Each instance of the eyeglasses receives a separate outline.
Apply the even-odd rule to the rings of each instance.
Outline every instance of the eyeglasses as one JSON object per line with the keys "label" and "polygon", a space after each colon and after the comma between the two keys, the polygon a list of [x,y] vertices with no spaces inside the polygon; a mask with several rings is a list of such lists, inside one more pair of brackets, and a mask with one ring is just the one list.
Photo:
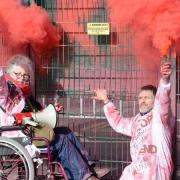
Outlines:
{"label": "eyeglasses", "polygon": [[24,82],[29,82],[30,80],[30,75],[26,74],[16,73],[18,72],[13,72],[16,76],[17,79],[19,79],[23,77]]}

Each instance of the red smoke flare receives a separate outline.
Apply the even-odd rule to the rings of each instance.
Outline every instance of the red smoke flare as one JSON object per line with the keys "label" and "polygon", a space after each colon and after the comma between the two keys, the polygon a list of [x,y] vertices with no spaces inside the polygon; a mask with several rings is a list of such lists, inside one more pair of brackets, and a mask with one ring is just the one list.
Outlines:
{"label": "red smoke flare", "polygon": [[35,4],[33,4],[29,7],[22,6],[17,0],[1,0],[0,3],[0,28],[2,32],[5,36],[6,41],[10,41],[11,46],[15,48],[19,46],[29,44],[32,46],[35,53],[40,56],[48,52],[54,48],[58,43],[60,38],[57,34],[56,28],[52,23],[47,13],[44,9],[40,7]]}
{"label": "red smoke flare", "polygon": [[[132,30],[134,38],[134,45],[136,52],[140,57],[144,53],[148,55],[142,58],[152,60],[152,57],[157,57],[158,53],[157,50],[159,50],[159,55],[162,56],[167,54],[169,50],[172,46],[178,47],[177,42],[180,37],[180,1],[176,0],[158,0],[154,1],[150,0],[108,0],[108,6],[110,7],[111,21],[114,26],[120,25],[124,27],[128,26]],[[140,46],[144,46],[139,49]]]}

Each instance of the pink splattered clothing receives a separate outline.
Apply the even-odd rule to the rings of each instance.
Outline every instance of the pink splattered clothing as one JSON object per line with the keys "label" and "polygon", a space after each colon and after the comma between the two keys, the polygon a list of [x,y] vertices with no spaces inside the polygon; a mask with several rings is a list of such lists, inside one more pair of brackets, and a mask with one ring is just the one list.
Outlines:
{"label": "pink splattered clothing", "polygon": [[[3,86],[1,86],[0,91],[0,126],[12,126],[14,123],[15,119],[13,115],[13,114],[18,113],[20,113],[23,109],[25,105],[25,101],[22,94],[21,90],[17,88],[18,89],[16,89],[18,93],[13,99],[9,98],[9,94],[7,84],[5,80],[2,76],[1,78],[1,82]],[[1,136],[8,137],[23,137],[26,135],[21,132],[23,131],[5,131],[1,133]],[[2,82],[3,81],[5,82]]]}
{"label": "pink splattered clothing", "polygon": [[[15,119],[13,115],[16,113],[20,113],[23,109],[25,105],[25,101],[21,90],[16,87],[17,94],[12,100],[9,96],[9,94],[7,84],[3,76],[2,71],[0,68],[0,126],[13,126]],[[5,131],[1,133],[1,136],[10,138],[19,137],[26,137],[26,136],[23,132],[19,130],[20,131]],[[25,147],[29,153],[32,158],[36,157],[37,153],[41,152],[38,150],[34,144],[30,144],[32,145],[26,145]]]}
{"label": "pink splattered clothing", "polygon": [[111,126],[115,131],[131,137],[130,148],[130,152],[132,160],[132,163],[125,168],[120,179],[123,180],[170,180],[172,174],[173,168],[173,164],[171,155],[172,145],[172,136],[174,125],[174,120],[170,116],[170,83],[166,84],[161,80],[159,84],[158,90],[155,99],[154,107],[152,111],[142,116],[139,114],[132,118],[125,118],[121,116],[116,108],[112,102],[110,102],[104,106],[104,111],[108,121]]}

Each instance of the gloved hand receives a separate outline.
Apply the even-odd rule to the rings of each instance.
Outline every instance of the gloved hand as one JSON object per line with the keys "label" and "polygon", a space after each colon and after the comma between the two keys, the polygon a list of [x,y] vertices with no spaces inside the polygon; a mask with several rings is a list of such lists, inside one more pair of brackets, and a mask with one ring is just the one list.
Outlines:
{"label": "gloved hand", "polygon": [[26,112],[22,113],[18,113],[14,114],[16,124],[17,123],[18,124],[22,124],[24,116],[25,117],[32,117],[32,113],[30,112]]}

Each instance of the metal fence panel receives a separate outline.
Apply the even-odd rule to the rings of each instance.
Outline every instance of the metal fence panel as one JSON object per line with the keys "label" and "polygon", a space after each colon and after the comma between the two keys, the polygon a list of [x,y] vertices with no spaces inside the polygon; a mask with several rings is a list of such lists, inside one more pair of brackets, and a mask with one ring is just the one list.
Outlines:
{"label": "metal fence panel", "polygon": [[[147,84],[145,83],[153,84],[157,83],[158,74],[156,70],[140,67],[137,62],[137,58],[132,52],[132,35],[128,29],[116,28],[111,27],[110,35],[104,36],[91,36],[87,35],[86,23],[91,22],[108,22],[105,0],[76,0],[48,1],[42,1],[42,4],[48,11],[57,25],[62,27],[63,32],[62,39],[51,63],[47,66],[41,66],[46,69],[48,78],[37,76],[37,97],[42,103],[47,104],[53,101],[56,94],[61,96],[60,100],[64,106],[63,113],[59,113],[59,120],[58,125],[69,126],[75,132],[94,159],[99,159],[99,166],[107,166],[111,168],[111,174],[107,179],[118,179],[125,166],[131,161],[129,153],[129,138],[114,132],[106,121],[102,108],[102,103],[92,100],[93,90],[97,88],[107,88],[111,98],[124,116],[133,116],[137,112],[136,95],[140,86]],[[153,73],[153,77],[148,75]]]}
{"label": "metal fence panel", "polygon": [[[120,112],[125,116],[134,116],[137,112],[136,96],[140,87],[148,83],[157,85],[158,73],[157,69],[151,69],[148,67],[143,67],[138,64],[138,57],[133,54],[133,50],[132,42],[133,38],[128,29],[122,29],[120,26],[115,28],[110,26],[110,35],[91,36],[87,35],[87,22],[109,22],[106,7],[106,0],[36,0],[35,2],[45,8],[46,8],[54,23],[56,24],[58,31],[62,33],[61,39],[58,46],[51,59],[48,63],[43,58],[39,64],[45,74],[36,73],[36,96],[43,106],[44,106],[57,100],[57,94],[64,107],[63,112],[58,114],[58,126],[69,126],[80,139],[83,144],[88,150],[90,154],[94,159],[98,159],[99,166],[107,166],[111,168],[111,173],[108,179],[118,179],[123,169],[131,160],[129,153],[129,138],[114,132],[107,122],[102,109],[102,103],[92,100],[93,90],[97,88],[107,88],[111,99],[117,106]],[[180,59],[178,56],[176,68],[176,98],[177,102],[175,107],[177,120],[176,133],[176,148],[177,154],[180,147],[179,138],[180,127],[179,123],[180,115],[180,85],[179,81],[180,77]],[[3,34],[0,34],[0,48],[1,66],[5,66],[6,59],[11,55],[16,53],[14,50],[3,44]],[[180,165],[180,161],[179,156],[176,156],[176,178],[179,178],[178,169]],[[29,47],[24,47],[21,53],[29,55]]]}

